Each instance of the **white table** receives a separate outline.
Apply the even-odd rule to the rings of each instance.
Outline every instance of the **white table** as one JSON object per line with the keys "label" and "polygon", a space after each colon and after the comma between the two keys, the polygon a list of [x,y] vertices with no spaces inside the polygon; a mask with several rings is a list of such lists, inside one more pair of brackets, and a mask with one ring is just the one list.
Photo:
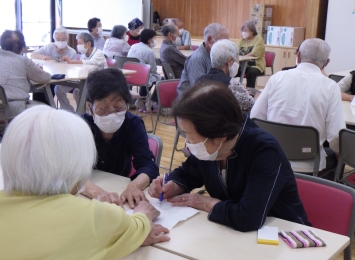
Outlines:
{"label": "white table", "polygon": [[[154,245],[154,247],[177,255],[191,259],[298,259],[329,259],[334,257],[344,250],[351,240],[347,237],[322,230],[271,217],[267,218],[265,225],[272,226],[276,226],[285,231],[304,229],[311,229],[323,239],[327,242],[327,246],[319,248],[296,249],[292,249],[285,243],[279,239],[279,246],[257,244],[257,232],[255,231],[244,233],[237,231],[225,226],[208,221],[206,212],[200,212],[187,220],[179,223],[170,232],[170,241]],[[94,171],[91,179],[94,183],[108,191],[114,191],[120,194],[131,180],[127,178],[99,171]]]}
{"label": "white table", "polygon": [[[81,114],[85,112],[86,94],[86,80],[89,73],[97,69],[97,66],[93,65],[79,64],[69,64],[65,62],[60,62],[53,60],[43,60],[33,59],[33,62],[42,66],[44,70],[48,72],[52,75],[57,74],[65,74],[65,78],[57,80],[52,79],[46,84],[42,84],[32,83],[37,89],[43,87],[45,88],[45,94],[50,103],[52,107],[56,107],[54,101],[53,96],[50,89],[50,84],[56,84],[80,89],[80,96],[79,101],[76,112],[77,114]],[[124,75],[136,73],[136,71],[132,70],[122,70]]]}
{"label": "white table", "polygon": [[126,260],[155,260],[159,259],[168,260],[180,260],[187,259],[168,252],[149,246],[147,247],[141,247],[136,250],[136,251],[121,259]]}
{"label": "white table", "polygon": [[342,105],[343,113],[346,125],[350,125],[355,126],[355,107],[353,106],[351,106],[351,102],[347,101],[342,101]]}

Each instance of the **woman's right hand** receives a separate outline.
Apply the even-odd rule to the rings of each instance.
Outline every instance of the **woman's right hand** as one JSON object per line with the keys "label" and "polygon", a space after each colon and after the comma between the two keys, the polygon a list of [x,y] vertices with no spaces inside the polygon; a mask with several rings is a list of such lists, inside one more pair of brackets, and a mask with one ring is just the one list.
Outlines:
{"label": "woman's right hand", "polygon": [[152,205],[148,202],[146,201],[140,201],[137,206],[136,208],[135,206],[134,213],[135,213],[139,212],[145,214],[151,220],[149,221],[153,221],[160,215],[160,211],[159,211]]}
{"label": "woman's right hand", "polygon": [[171,198],[172,197],[183,192],[183,189],[180,189],[180,186],[179,186],[175,183],[172,181],[167,182],[163,187],[162,184],[163,176],[158,176],[157,178],[153,180],[149,187],[148,192],[150,196],[155,198],[159,198],[161,193],[164,192],[164,197],[163,199]]}

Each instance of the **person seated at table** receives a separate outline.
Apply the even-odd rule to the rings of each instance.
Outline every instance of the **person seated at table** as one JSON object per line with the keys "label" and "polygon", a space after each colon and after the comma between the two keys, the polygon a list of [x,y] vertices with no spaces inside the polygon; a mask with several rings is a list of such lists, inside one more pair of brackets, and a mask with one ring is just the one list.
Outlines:
{"label": "person seated at table", "polygon": [[163,41],[160,50],[160,59],[162,63],[168,63],[171,67],[174,73],[175,77],[176,78],[180,78],[182,72],[184,68],[184,64],[186,59],[186,56],[181,53],[176,47],[173,42],[179,37],[178,34],[179,31],[177,26],[173,24],[167,24],[162,27],[161,32],[163,37]]}
{"label": "person seated at table", "polygon": [[[263,38],[257,33],[255,25],[253,21],[247,21],[242,24],[241,29],[242,38],[239,42],[238,45],[240,55],[244,56],[244,55],[253,57],[257,57],[257,59],[249,61],[246,69],[245,73],[247,80],[247,87],[251,88],[255,88],[255,85],[257,76],[264,75],[266,66],[265,57],[265,46]],[[237,76],[241,76],[241,69],[239,69]]]}
{"label": "person seated at table", "polygon": [[[162,78],[157,71],[156,59],[153,49],[156,45],[156,31],[149,29],[144,29],[140,35],[140,42],[136,44],[132,45],[128,53],[127,57],[133,57],[138,59],[141,63],[150,65],[150,74],[148,84],[150,90],[154,84],[158,81],[162,79]],[[136,103],[141,112],[151,111],[153,105],[152,103],[157,101],[157,94],[155,90],[151,96],[151,101],[147,100],[146,104],[143,104],[143,102]],[[139,92],[139,96],[147,96],[147,92],[145,87],[140,87]]]}
{"label": "person seated at table", "polygon": [[[151,196],[156,198],[164,191],[164,198],[171,202],[173,206],[189,206],[209,213],[208,220],[231,227],[236,230],[244,232],[256,230],[262,227],[267,216],[271,216],[306,225],[310,225],[297,191],[297,187],[293,171],[284,153],[274,137],[261,129],[247,116],[242,114],[239,104],[231,91],[222,84],[214,81],[204,82],[192,87],[179,96],[172,109],[172,115],[176,117],[180,130],[187,135],[185,142],[191,153],[187,160],[181,166],[170,173],[168,183],[162,187],[162,177],[160,176],[152,182],[148,191]],[[190,194],[192,189],[204,186],[211,197],[201,195],[196,193]]]}
{"label": "person seated at table", "polygon": [[140,35],[144,29],[144,25],[142,21],[140,19],[136,18],[133,19],[133,20],[128,23],[128,27],[129,31],[126,33],[129,37],[128,41],[127,41],[130,46],[140,42]]}
{"label": "person seated at table", "polygon": [[51,74],[45,71],[26,56],[22,56],[22,53],[26,46],[25,40],[23,34],[19,31],[6,30],[1,34],[0,65],[0,85],[4,88],[7,98],[9,106],[7,117],[12,118],[19,114],[27,108],[39,103],[29,100],[30,84],[29,80],[39,83],[48,83],[51,79]]}
{"label": "person seated at table", "polygon": [[130,48],[130,46],[127,42],[128,38],[127,32],[127,28],[125,26],[121,25],[115,25],[112,30],[111,33],[111,37],[106,40],[103,50],[103,52],[107,57],[111,59],[115,56],[127,56],[127,54]]}
{"label": "person seated at table", "polygon": [[101,21],[100,19],[95,17],[89,20],[87,26],[88,26],[88,30],[91,34],[93,37],[94,41],[94,45],[91,45],[101,50],[103,50],[105,42],[105,38],[102,35],[103,30]]}
{"label": "person seated at table", "polygon": [[[31,53],[31,59],[56,60],[61,61],[63,56],[67,56],[71,59],[76,59],[77,55],[76,51],[67,44],[69,39],[69,34],[65,28],[61,27],[56,29],[53,34],[54,43],[50,43],[46,45]],[[45,97],[43,93],[38,92],[33,94],[33,100],[35,100],[44,103],[49,104]],[[54,89],[56,85],[51,85],[51,90],[54,97],[55,92]]]}
{"label": "person seated at table", "polygon": [[222,25],[217,23],[213,23],[208,25],[204,30],[204,41],[197,50],[194,51],[191,56],[187,57],[184,65],[184,69],[182,72],[180,81],[177,90],[178,95],[180,95],[194,84],[195,80],[201,76],[205,75],[211,68],[210,51],[212,47],[215,42],[221,39],[229,39],[229,32],[227,28]]}
{"label": "person seated at table", "polygon": [[[81,53],[81,60],[72,59],[67,56],[62,57],[62,60],[70,64],[80,64],[95,65],[99,69],[106,68],[107,66],[106,60],[104,55],[102,51],[94,46],[94,39],[92,35],[85,32],[80,32],[76,37],[78,45],[77,46],[78,51]],[[69,100],[67,97],[66,93],[70,92],[74,88],[63,86],[55,86],[55,93],[61,106],[61,108],[74,113],[74,108],[70,104]],[[74,89],[73,96],[77,104],[79,99],[79,89]]]}
{"label": "person seated at table", "polygon": [[354,98],[355,92],[355,79],[354,74],[355,76],[355,70],[353,71],[352,71],[346,76],[339,81],[338,84],[340,88],[341,92],[341,98],[343,101],[347,101],[351,102]]}
{"label": "person seated at table", "polygon": [[[158,167],[154,161],[154,157],[149,148],[147,135],[144,124],[141,118],[127,111],[127,104],[130,104],[131,98],[125,77],[120,70],[113,68],[91,72],[87,79],[87,99],[90,104],[90,114],[85,114],[82,116],[88,123],[92,131],[98,153],[98,161],[96,165],[96,169],[123,176],[130,177],[132,181],[121,195],[121,201],[116,193],[107,192],[92,183],[88,183],[83,194],[91,198],[118,204],[127,202],[132,209],[139,201],[146,200],[143,190],[150,184],[150,182],[159,175]],[[131,176],[132,164],[136,171]]]}
{"label": "person seated at table", "polygon": [[238,73],[239,63],[238,48],[231,40],[223,39],[218,41],[212,46],[210,54],[212,67],[208,73],[202,76],[194,81],[197,82],[204,80],[211,80],[220,82],[231,90],[237,99],[240,106],[243,110],[247,110],[251,109],[254,104],[254,100],[252,96],[248,93],[244,86],[240,84],[238,80],[234,76]]}
{"label": "person seated at table", "polygon": [[174,43],[178,48],[180,50],[190,50],[191,48],[191,39],[189,31],[183,29],[183,23],[181,19],[182,18],[174,18],[173,21],[177,26],[179,31],[179,36]]}
{"label": "person seated at table", "polygon": [[147,202],[140,202],[134,210],[134,214],[130,216],[125,213],[122,207],[94,200],[79,198],[74,196],[85,187],[85,183],[90,179],[92,167],[96,161],[96,149],[92,134],[87,124],[79,117],[62,110],[58,110],[43,105],[30,108],[15,118],[11,123],[2,140],[1,151],[1,164],[4,180],[4,190],[0,191],[1,219],[0,230],[3,238],[0,244],[1,258],[8,259],[120,259],[134,251],[139,247],[169,240],[166,228],[150,223],[161,213]]}
{"label": "person seated at table", "polygon": [[[324,40],[313,38],[304,41],[301,46],[297,55],[298,66],[294,69],[278,72],[271,76],[264,89],[255,103],[251,111],[251,117],[271,121],[287,124],[306,126],[311,126],[317,129],[319,133],[319,144],[320,158],[319,171],[327,171],[337,166],[337,158],[336,154],[339,150],[339,130],[346,128],[342,108],[340,90],[336,82],[323,75],[321,71],[327,66],[329,62],[330,46]],[[304,160],[302,161],[290,161],[294,171],[311,174],[313,172],[314,160]],[[327,177],[334,181],[334,172],[330,172]],[[326,139],[329,143],[330,147],[322,147]]]}

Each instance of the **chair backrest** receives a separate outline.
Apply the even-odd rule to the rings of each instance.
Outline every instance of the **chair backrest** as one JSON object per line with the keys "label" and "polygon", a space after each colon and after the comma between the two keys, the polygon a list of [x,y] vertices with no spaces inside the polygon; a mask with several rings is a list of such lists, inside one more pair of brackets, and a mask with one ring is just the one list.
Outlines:
{"label": "chair backrest", "polygon": [[168,80],[158,81],[156,85],[157,91],[158,100],[158,104],[163,108],[170,108],[175,100],[177,96],[177,87],[180,81],[179,79],[175,79],[171,80]]}
{"label": "chair backrest", "polygon": [[194,51],[200,47],[197,45],[191,45],[191,49]]}
{"label": "chair backrest", "polygon": [[115,59],[112,59],[106,58],[107,66],[110,68],[115,68],[116,67],[116,63]]}
{"label": "chair backrest", "polygon": [[[152,152],[155,159],[155,162],[159,168],[160,165],[161,155],[162,155],[163,143],[160,137],[155,135],[150,134],[146,134],[148,135],[148,140],[149,148]],[[131,172],[130,172],[129,176],[132,176],[136,171],[132,164]],[[132,159],[133,161],[133,156]]]}
{"label": "chair backrest", "polygon": [[273,75],[274,73],[273,67],[274,63],[275,57],[275,52],[265,51],[265,55],[266,67],[270,67],[272,72]]}
{"label": "chair backrest", "polygon": [[0,110],[4,110],[5,111],[7,107],[8,103],[8,102],[5,90],[4,89],[1,85],[0,87]]}
{"label": "chair backrest", "polygon": [[344,259],[351,259],[351,242],[354,236],[355,214],[355,190],[344,185],[338,183],[313,176],[295,173],[299,196],[302,202],[307,215],[308,220],[312,223],[313,227],[321,229],[350,237],[350,245],[344,250]]}
{"label": "chair backrest", "polygon": [[166,63],[162,63],[163,72],[166,79],[175,79],[175,76],[173,71],[170,65],[171,64]]}
{"label": "chair backrest", "polygon": [[113,57],[116,61],[116,67],[122,69],[124,64],[125,63],[129,61],[138,63],[140,62],[139,59],[131,57],[119,56],[115,56]]}
{"label": "chair backrest", "polygon": [[350,130],[346,129],[342,129],[339,133],[339,152],[338,163],[336,171],[336,179],[339,181],[341,173],[342,173],[344,164],[348,165],[354,168],[355,168],[355,131]]}
{"label": "chair backrest", "polygon": [[331,74],[329,76],[330,80],[331,79],[338,83],[340,80],[344,78],[344,76],[337,75]]}
{"label": "chair backrest", "polygon": [[126,78],[127,82],[128,85],[137,86],[148,86],[149,77],[150,73],[150,67],[149,65],[135,62],[125,62],[122,69],[133,70],[137,71],[137,73],[131,74]]}
{"label": "chair backrest", "polygon": [[267,132],[274,136],[277,140],[285,154],[288,160],[300,161],[303,160],[314,160],[314,174],[319,172],[319,167],[320,160],[319,143],[319,135],[318,130],[312,127],[308,126],[291,125],[274,122],[253,118],[254,123]]}

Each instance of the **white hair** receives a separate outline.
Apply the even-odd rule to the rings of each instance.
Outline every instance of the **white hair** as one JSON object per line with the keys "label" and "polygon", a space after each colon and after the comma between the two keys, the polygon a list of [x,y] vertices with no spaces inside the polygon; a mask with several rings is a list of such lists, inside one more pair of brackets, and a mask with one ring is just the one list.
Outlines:
{"label": "white hair", "polygon": [[209,24],[204,30],[204,41],[207,42],[207,39],[210,35],[213,39],[218,40],[220,36],[220,32],[223,31],[229,32],[228,31],[228,29],[224,26],[218,23],[211,23],[213,24]]}
{"label": "white hair", "polygon": [[69,35],[67,31],[64,27],[59,27],[61,28],[56,28],[54,32],[53,33],[53,38],[55,41],[55,35],[58,33],[65,33],[66,35],[66,39],[69,40]]}
{"label": "white hair", "polygon": [[316,64],[318,67],[323,68],[329,57],[329,56],[331,49],[328,43],[327,43],[323,40],[316,38],[313,38],[303,41],[299,49],[301,60],[301,62],[307,62]]}
{"label": "white hair", "polygon": [[20,192],[24,194],[41,195],[69,194],[77,184],[78,189],[82,188],[89,179],[91,175],[92,168],[96,160],[96,148],[92,133],[86,122],[77,115],[61,110],[56,110],[48,106],[43,105],[39,105],[24,111],[12,120],[5,132],[2,142],[1,151],[1,164],[3,172],[4,182],[4,188],[7,193],[15,192]]}
{"label": "white hair", "polygon": [[225,39],[221,39],[223,40],[219,40],[212,46],[210,54],[212,66],[214,68],[221,68],[227,63],[228,59],[232,58],[237,62],[239,61],[238,52],[238,47],[232,41]]}

